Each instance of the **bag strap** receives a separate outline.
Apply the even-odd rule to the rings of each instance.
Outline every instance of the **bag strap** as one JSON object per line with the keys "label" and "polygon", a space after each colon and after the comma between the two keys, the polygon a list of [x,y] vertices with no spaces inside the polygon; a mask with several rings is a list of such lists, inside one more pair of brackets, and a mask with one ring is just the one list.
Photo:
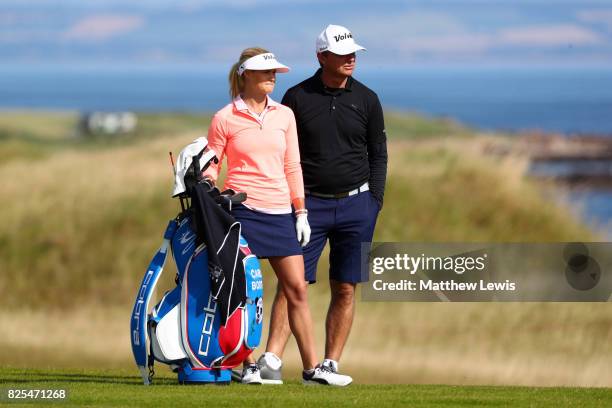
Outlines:
{"label": "bag strap", "polygon": [[145,385],[150,385],[154,374],[151,350],[147,347],[148,333],[147,327],[149,303],[157,283],[163,271],[171,241],[177,229],[178,224],[176,220],[171,220],[167,226],[162,244],[154,256],[144,276],[138,291],[131,317],[131,339],[132,349],[135,361],[143,379]]}

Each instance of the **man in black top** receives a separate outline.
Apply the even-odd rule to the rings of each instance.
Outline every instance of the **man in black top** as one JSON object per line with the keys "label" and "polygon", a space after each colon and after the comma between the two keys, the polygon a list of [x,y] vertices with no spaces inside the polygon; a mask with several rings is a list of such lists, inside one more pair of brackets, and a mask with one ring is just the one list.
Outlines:
{"label": "man in black top", "polygon": [[[312,234],[310,243],[304,249],[306,279],[311,283],[316,282],[316,265],[326,242],[330,242],[330,277],[331,299],[326,321],[326,341],[324,366],[337,373],[338,362],[350,332],[354,313],[354,299],[356,284],[368,280],[367,269],[361,267],[361,242],[371,242],[378,213],[382,207],[387,167],[386,135],[381,105],[375,93],[352,77],[356,61],[355,51],[366,49],[356,44],[349,30],[342,26],[329,25],[317,38],[317,57],[321,67],[312,77],[289,89],[281,102],[292,109],[296,118],[302,168],[306,193],[306,202]],[[277,290],[272,312],[269,337],[266,352],[259,360],[263,379],[269,373],[277,380],[280,376],[280,358],[290,334],[286,313],[286,300],[281,290]]]}

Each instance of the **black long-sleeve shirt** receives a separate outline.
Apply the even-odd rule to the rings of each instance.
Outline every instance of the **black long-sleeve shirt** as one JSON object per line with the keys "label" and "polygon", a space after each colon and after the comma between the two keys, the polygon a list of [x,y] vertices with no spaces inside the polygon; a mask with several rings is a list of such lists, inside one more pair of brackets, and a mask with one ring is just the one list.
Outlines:
{"label": "black long-sleeve shirt", "polygon": [[326,87],[320,77],[320,69],[311,77],[286,91],[281,103],[291,108],[295,114],[305,189],[315,192],[326,194],[336,194],[350,191],[367,182],[374,197],[382,204],[387,170],[387,157],[386,138],[382,108],[377,95],[363,84],[351,77],[348,78],[345,88],[334,89]]}

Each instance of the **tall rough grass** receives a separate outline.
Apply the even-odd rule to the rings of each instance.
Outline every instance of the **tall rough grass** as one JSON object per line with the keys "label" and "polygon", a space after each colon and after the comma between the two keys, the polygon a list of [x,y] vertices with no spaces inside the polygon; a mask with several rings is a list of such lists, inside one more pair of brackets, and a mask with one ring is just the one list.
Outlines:
{"label": "tall rough grass", "polygon": [[[86,149],[69,147],[35,160],[24,156],[0,166],[0,194],[4,199],[0,222],[0,269],[4,271],[0,291],[5,306],[48,305],[70,306],[86,299],[128,303],[144,269],[158,244],[167,220],[175,215],[179,204],[170,198],[173,177],[167,155],[169,150],[177,151],[205,130],[204,122],[201,131],[144,139],[133,142]],[[481,141],[477,138],[442,139],[391,142],[388,187],[375,239],[382,241],[548,241],[589,239],[589,233],[562,210],[541,198],[535,188],[523,179],[523,167],[519,160],[497,163],[482,154]]]}

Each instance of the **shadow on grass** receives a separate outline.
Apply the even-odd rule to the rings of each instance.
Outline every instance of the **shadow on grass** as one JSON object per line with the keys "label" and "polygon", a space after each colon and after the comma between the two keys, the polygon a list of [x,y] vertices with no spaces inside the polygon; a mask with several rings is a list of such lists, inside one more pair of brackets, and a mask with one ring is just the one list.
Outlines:
{"label": "shadow on grass", "polygon": [[[0,384],[8,384],[12,383],[17,384],[42,383],[48,382],[51,383],[101,383],[116,384],[137,385],[142,384],[142,380],[138,376],[124,375],[109,375],[78,373],[69,373],[47,372],[37,371],[33,372],[28,370],[20,371],[15,370],[11,372],[7,372],[0,374]],[[170,377],[158,377],[153,380],[154,384],[159,385],[174,385],[178,383],[177,380]],[[23,378],[15,378],[20,376]]]}

